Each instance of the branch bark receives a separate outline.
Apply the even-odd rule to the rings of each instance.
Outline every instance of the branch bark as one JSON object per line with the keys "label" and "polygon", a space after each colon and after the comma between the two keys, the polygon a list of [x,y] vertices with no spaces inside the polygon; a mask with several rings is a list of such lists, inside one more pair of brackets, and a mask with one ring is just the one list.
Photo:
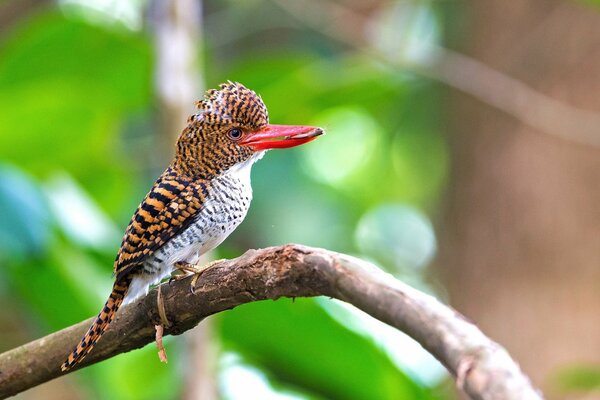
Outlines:
{"label": "branch bark", "polygon": [[[456,380],[458,387],[474,399],[541,399],[542,395],[532,387],[529,380],[502,347],[489,339],[476,327],[455,311],[439,302],[434,298],[402,283],[371,264],[356,258],[326,250],[295,245],[288,245],[257,250],[250,250],[237,259],[220,262],[204,272],[198,280],[195,295],[189,290],[190,278],[162,285],[161,289],[167,318],[173,324],[165,329],[165,334],[176,335],[194,327],[207,316],[253,301],[286,297],[330,296],[345,301],[410,335],[447,367]],[[89,319],[0,355],[0,398],[7,397],[62,375],[60,365],[66,355],[91,323]],[[143,346],[154,341],[154,326],[160,319],[156,308],[156,289],[137,302],[122,309],[103,338],[77,369]]]}

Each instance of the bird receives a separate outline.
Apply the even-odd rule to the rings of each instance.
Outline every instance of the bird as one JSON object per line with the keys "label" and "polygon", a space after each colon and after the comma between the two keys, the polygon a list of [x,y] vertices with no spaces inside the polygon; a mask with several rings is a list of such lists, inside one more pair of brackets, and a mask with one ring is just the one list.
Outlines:
{"label": "bird", "polygon": [[175,156],[137,208],[126,229],[114,263],[114,285],[107,301],[89,329],[61,366],[61,371],[68,371],[82,361],[91,351],[113,320],[118,309],[124,304],[130,303],[148,292],[149,288],[169,276],[176,270],[193,270],[200,257],[223,242],[245,218],[252,198],[250,175],[252,165],[270,149],[287,148],[308,143],[324,133],[321,128],[301,125],[270,125],[267,109],[261,97],[240,83],[228,81],[215,89],[208,90],[203,99],[196,103],[198,112],[190,116],[176,143]]}

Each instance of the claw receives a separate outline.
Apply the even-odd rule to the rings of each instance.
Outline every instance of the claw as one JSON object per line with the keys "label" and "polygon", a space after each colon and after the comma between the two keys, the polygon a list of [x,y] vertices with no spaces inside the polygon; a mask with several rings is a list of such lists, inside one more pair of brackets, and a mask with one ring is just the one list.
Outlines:
{"label": "claw", "polygon": [[[190,293],[195,295],[196,291],[196,284],[201,275],[216,264],[226,260],[224,259],[220,259],[209,262],[206,266],[200,267],[196,265],[183,262],[179,262],[175,263],[175,267],[181,271],[183,271],[194,274],[190,284]],[[189,275],[182,275],[181,277],[179,276],[172,277],[169,281],[183,279]]]}
{"label": "claw", "polygon": [[198,273],[192,278],[190,285],[190,292],[195,295],[196,291],[196,283],[203,271],[202,271]]}

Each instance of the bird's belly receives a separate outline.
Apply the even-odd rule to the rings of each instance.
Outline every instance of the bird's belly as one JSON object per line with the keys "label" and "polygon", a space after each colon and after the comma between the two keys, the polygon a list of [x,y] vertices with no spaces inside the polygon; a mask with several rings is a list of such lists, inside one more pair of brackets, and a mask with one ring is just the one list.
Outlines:
{"label": "bird's belly", "polygon": [[150,273],[156,264],[166,264],[171,266],[177,262],[196,263],[201,256],[221,244],[235,229],[244,219],[247,210],[233,214],[221,210],[212,215],[215,217],[204,218],[204,212],[179,235],[174,238],[157,251],[146,264]]}
{"label": "bird's belly", "polygon": [[238,180],[224,179],[220,181],[215,182],[211,193],[193,222],[159,249],[145,261],[142,270],[133,279],[124,302],[128,303],[147,293],[150,286],[158,283],[174,271],[176,262],[196,263],[201,256],[221,244],[245,218],[251,199],[251,189]]}

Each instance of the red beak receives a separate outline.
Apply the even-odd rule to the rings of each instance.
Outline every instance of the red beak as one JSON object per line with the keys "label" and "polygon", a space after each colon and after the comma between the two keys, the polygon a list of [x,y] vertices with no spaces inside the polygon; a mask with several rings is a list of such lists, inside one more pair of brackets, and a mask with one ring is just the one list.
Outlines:
{"label": "red beak", "polygon": [[256,151],[277,148],[287,148],[297,146],[311,141],[324,133],[322,129],[317,127],[305,126],[273,125],[270,124],[259,130],[252,132],[240,142],[241,145],[250,146]]}

